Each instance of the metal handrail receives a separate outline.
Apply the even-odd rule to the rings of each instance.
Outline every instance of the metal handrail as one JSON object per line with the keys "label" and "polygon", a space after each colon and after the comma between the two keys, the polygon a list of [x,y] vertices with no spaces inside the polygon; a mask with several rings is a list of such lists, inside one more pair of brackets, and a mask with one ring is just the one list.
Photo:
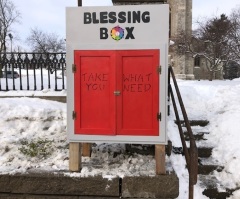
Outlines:
{"label": "metal handrail", "polygon": [[[194,186],[197,182],[198,166],[198,151],[194,137],[192,131],[188,118],[183,102],[179,89],[173,70],[171,66],[169,66],[168,75],[168,100],[170,100],[170,96],[171,97],[175,114],[176,118],[176,124],[177,124],[181,140],[186,161],[187,167],[189,174],[189,199],[193,199],[194,195]],[[183,131],[177,107],[176,102],[172,88],[170,81],[170,77],[172,78],[175,89],[180,106],[184,121],[190,141],[190,147],[188,150],[186,143],[186,142]]]}

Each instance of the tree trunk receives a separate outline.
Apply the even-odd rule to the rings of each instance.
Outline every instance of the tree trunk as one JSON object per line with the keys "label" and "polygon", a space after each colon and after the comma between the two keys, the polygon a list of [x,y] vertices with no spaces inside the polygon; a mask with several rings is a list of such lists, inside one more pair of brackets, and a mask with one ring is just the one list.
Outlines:
{"label": "tree trunk", "polygon": [[[2,68],[2,54],[0,54],[0,77],[1,79],[3,74],[2,73],[3,66]],[[1,52],[2,52],[1,48],[0,51]]]}
{"label": "tree trunk", "polygon": [[214,71],[210,71],[209,76],[209,81],[212,81],[213,79]]}
{"label": "tree trunk", "polygon": [[[0,63],[0,78],[2,78],[2,63]],[[0,60],[0,62],[1,62],[1,61]]]}

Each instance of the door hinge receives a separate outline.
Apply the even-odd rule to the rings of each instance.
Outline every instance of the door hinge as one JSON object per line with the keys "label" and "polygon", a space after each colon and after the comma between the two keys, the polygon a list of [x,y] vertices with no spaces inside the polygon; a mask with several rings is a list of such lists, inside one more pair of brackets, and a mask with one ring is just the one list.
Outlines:
{"label": "door hinge", "polygon": [[161,121],[161,112],[159,113],[157,113],[157,120]]}
{"label": "door hinge", "polygon": [[76,71],[76,65],[74,64],[72,64],[72,72],[75,73]]}
{"label": "door hinge", "polygon": [[162,70],[162,66],[160,65],[161,66],[157,67],[157,72],[161,74]]}
{"label": "door hinge", "polygon": [[74,110],[72,113],[72,119],[75,120],[76,118],[76,112]]}

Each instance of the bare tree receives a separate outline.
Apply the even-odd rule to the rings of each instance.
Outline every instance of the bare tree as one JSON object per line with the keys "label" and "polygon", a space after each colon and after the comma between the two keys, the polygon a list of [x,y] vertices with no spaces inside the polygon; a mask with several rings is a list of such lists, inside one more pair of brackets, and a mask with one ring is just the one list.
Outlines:
{"label": "bare tree", "polygon": [[214,73],[223,69],[223,67],[228,61],[230,57],[229,56],[231,49],[231,44],[229,40],[229,35],[232,30],[232,23],[225,14],[221,14],[220,18],[216,17],[209,19],[205,22],[199,22],[198,27],[191,36],[189,36],[183,33],[175,39],[175,48],[179,55],[188,53],[195,57],[199,57],[205,59],[206,66],[210,74],[209,80],[213,80]]}
{"label": "bare tree", "polygon": [[0,44],[1,42],[0,48],[0,52],[6,52],[6,40],[8,36],[11,37],[12,27],[14,23],[18,23],[21,16],[19,12],[11,0],[0,0]]}
{"label": "bare tree", "polygon": [[[0,52],[6,52],[7,48],[6,45],[6,40],[8,35],[11,40],[11,47],[12,45],[12,40],[13,38],[11,33],[12,31],[12,27],[14,23],[18,23],[19,22],[20,14],[11,0],[0,0]],[[2,62],[2,56],[0,56],[0,78],[2,75],[2,67],[3,69]]]}
{"label": "bare tree", "polygon": [[232,14],[231,12],[230,18],[233,24],[233,27],[231,33],[230,31],[230,35],[229,39],[231,42],[231,53],[232,59],[238,62],[240,62],[240,6],[236,7],[238,8],[233,9]]}
{"label": "bare tree", "polygon": [[37,28],[33,28],[35,29],[31,29],[31,32],[28,38],[27,37],[27,42],[31,47],[34,53],[35,52],[49,53],[54,52],[60,52],[65,51],[65,43],[64,39],[59,38],[59,37],[57,34],[53,33],[47,33],[42,31]]}

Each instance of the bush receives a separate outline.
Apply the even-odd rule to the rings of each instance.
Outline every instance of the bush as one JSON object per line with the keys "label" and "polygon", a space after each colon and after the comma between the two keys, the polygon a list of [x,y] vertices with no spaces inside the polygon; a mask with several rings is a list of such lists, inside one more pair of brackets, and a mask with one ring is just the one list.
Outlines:
{"label": "bush", "polygon": [[39,138],[36,140],[30,140],[30,141],[26,139],[21,140],[20,142],[22,146],[19,149],[21,153],[27,156],[34,157],[42,158],[46,158],[47,156],[51,155],[53,150],[52,143],[54,141],[52,141],[45,139]]}

